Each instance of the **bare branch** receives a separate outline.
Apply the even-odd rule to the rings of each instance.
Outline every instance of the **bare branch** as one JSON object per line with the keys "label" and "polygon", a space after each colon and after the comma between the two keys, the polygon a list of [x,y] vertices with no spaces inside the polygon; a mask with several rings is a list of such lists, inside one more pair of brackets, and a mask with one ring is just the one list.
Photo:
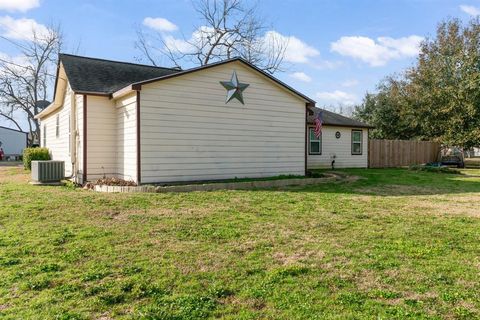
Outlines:
{"label": "bare branch", "polygon": [[62,45],[62,36],[60,27],[48,27],[48,32],[41,34],[32,29],[32,33],[31,40],[25,41],[15,41],[2,37],[1,39],[5,40],[20,50],[21,54],[18,61],[16,60],[5,58],[0,59],[0,116],[11,122],[22,131],[21,124],[23,123],[13,116],[15,112],[21,112],[27,117],[24,123],[28,126],[32,140],[39,135],[40,130],[38,121],[34,117],[39,111],[39,101],[44,100],[48,97],[48,89],[53,84],[55,76],[53,74],[56,67],[56,61]]}
{"label": "bare branch", "polygon": [[191,63],[201,65],[238,56],[243,58],[265,71],[273,74],[278,71],[283,71],[282,67],[286,49],[289,43],[282,43],[283,39],[276,39],[271,35],[267,37],[266,28],[263,21],[259,16],[255,6],[245,6],[246,0],[194,0],[193,6],[202,24],[196,27],[191,37],[176,39],[169,35],[159,32],[152,35],[146,33],[140,29],[137,33],[137,39],[136,46],[143,57],[153,65],[159,65],[159,57],[166,57],[178,67],[183,63]]}

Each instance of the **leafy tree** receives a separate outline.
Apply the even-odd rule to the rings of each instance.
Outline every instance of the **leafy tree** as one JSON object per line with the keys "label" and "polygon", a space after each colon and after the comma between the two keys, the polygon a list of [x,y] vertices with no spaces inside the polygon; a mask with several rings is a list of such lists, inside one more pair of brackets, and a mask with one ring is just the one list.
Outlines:
{"label": "leafy tree", "polygon": [[422,133],[426,136],[440,139],[447,144],[462,146],[466,148],[480,145],[480,21],[476,18],[464,27],[459,20],[455,19],[441,23],[438,27],[436,39],[427,39],[422,45],[417,65],[408,76],[410,91],[410,107],[418,120]]}
{"label": "leafy tree", "polygon": [[439,24],[437,30],[436,37],[423,41],[420,48],[420,52],[415,65],[398,76],[386,78],[379,86],[377,94],[367,94],[362,104],[355,108],[354,116],[376,126],[372,136],[381,138],[414,139],[426,139],[439,140],[447,144],[467,148],[480,145],[480,19],[475,19],[464,25],[458,19],[451,19]]}
{"label": "leafy tree", "polygon": [[407,108],[404,107],[407,105],[407,98],[403,90],[405,86],[403,81],[394,77],[387,77],[378,85],[376,94],[367,93],[361,105],[355,106],[353,116],[358,119],[375,126],[371,133],[371,138],[382,139],[417,139],[422,137],[418,135],[417,123]]}

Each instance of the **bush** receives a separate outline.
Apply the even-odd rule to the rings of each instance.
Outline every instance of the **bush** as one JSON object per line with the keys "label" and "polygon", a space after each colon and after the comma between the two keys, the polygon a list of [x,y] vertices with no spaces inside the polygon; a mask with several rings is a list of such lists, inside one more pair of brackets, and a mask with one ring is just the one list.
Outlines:
{"label": "bush", "polygon": [[23,160],[24,168],[28,170],[31,170],[31,162],[37,160],[51,160],[50,153],[49,155],[49,150],[46,148],[25,148],[23,152]]}
{"label": "bush", "polygon": [[456,174],[460,174],[460,171],[444,166],[439,166],[421,165],[411,165],[408,170],[416,171],[420,171],[437,173]]}

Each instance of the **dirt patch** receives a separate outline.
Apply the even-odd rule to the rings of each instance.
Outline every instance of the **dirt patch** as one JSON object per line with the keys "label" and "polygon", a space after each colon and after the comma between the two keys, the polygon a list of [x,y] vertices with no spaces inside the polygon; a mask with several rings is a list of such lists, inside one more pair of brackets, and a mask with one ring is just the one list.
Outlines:
{"label": "dirt patch", "polygon": [[279,263],[286,266],[300,263],[304,263],[308,261],[315,260],[322,260],[326,254],[322,251],[309,251],[301,250],[295,253],[287,254],[283,252],[278,252],[273,254],[273,258]]}
{"label": "dirt patch", "polygon": [[454,201],[449,197],[444,196],[430,197],[427,199],[422,197],[418,198],[414,198],[408,201],[404,208],[411,211],[419,211],[427,213],[442,215],[448,214],[449,215],[465,215],[473,217],[480,217],[480,211],[478,205],[480,202],[480,194],[473,194],[464,196],[460,195],[456,195]]}
{"label": "dirt patch", "polygon": [[[397,195],[387,194],[382,196],[378,195],[355,195],[345,200],[354,199],[363,206],[370,206],[374,200],[381,205],[384,201],[390,203],[390,205],[382,209],[382,214],[392,214],[396,215],[403,214],[425,214],[441,216],[448,215],[464,215],[474,217],[480,217],[479,202],[480,204],[480,193],[455,194],[455,195],[448,194],[440,195],[437,194],[427,195],[422,194],[420,190],[418,195],[410,194],[405,195],[399,190]],[[367,190],[373,193],[374,189],[371,188]],[[394,202],[388,197],[395,197]],[[417,188],[410,189],[411,192]],[[375,190],[376,193],[381,191]],[[403,188],[405,193],[406,188]],[[367,189],[361,189],[364,191]]]}
{"label": "dirt patch", "polygon": [[364,194],[369,194],[383,196],[393,196],[414,195],[422,195],[437,194],[439,191],[431,187],[427,188],[410,185],[384,185],[377,187],[361,188],[355,189],[356,192]]}
{"label": "dirt patch", "polygon": [[30,172],[24,170],[22,166],[16,165],[18,166],[0,166],[0,184],[3,183],[28,183],[28,182],[30,178]]}
{"label": "dirt patch", "polygon": [[375,274],[374,272],[368,270],[364,270],[359,273],[359,274],[355,276],[354,280],[356,284],[357,288],[358,288],[363,291],[369,291],[375,289],[386,289],[390,288],[380,283],[380,276]]}
{"label": "dirt patch", "polygon": [[256,310],[258,311],[263,309],[266,307],[266,303],[261,299],[247,298],[243,298],[243,299],[233,295],[225,298],[220,301],[224,304],[228,304],[236,306],[245,306],[250,309],[252,310]]}
{"label": "dirt patch", "polygon": [[379,299],[390,305],[398,305],[402,304],[406,301],[410,300],[411,301],[423,301],[434,300],[438,298],[438,294],[434,292],[428,292],[420,294],[421,293],[405,292],[407,293],[403,293],[401,298],[385,299]]}

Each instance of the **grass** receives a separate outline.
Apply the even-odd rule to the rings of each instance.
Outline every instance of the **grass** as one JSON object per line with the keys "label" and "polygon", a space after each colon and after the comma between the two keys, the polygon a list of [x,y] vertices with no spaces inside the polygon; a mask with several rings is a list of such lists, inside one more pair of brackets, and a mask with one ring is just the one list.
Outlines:
{"label": "grass", "polygon": [[28,178],[20,168],[2,167],[0,174],[0,319],[199,319],[212,318],[235,319],[393,319],[471,319],[480,317],[480,170],[463,170],[461,175],[410,171],[405,169],[349,170],[344,172],[362,177],[358,181],[278,190],[230,191],[154,194],[107,194],[64,187],[42,187],[26,185]]}
{"label": "grass", "polygon": [[256,178],[238,178],[236,177],[232,179],[205,180],[200,181],[180,182],[171,182],[163,184],[156,184],[159,185],[167,185],[165,186],[174,185],[184,185],[199,184],[220,183],[243,182],[267,181],[272,181],[294,179],[317,178],[326,177],[322,170],[317,170],[313,171],[309,171],[307,176],[293,175],[281,175],[268,177]]}
{"label": "grass", "polygon": [[474,158],[465,158],[465,164],[467,167],[476,168],[480,168],[480,157],[476,157]]}

